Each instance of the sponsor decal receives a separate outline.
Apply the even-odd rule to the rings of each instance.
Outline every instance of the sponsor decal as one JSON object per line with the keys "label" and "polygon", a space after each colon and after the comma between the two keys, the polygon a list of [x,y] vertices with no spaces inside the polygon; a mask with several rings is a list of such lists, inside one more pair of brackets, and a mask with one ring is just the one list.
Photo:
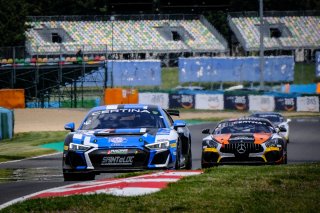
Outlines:
{"label": "sponsor decal", "polygon": [[237,140],[247,140],[245,141],[249,140],[253,140],[251,141],[255,140],[251,137],[239,136],[238,137],[230,138],[230,141]]}
{"label": "sponsor decal", "polygon": [[107,157],[103,157],[101,164],[103,166],[114,166],[119,165],[123,166],[128,165],[132,165],[133,163],[134,156],[122,156],[124,157],[118,156],[105,156]]}
{"label": "sponsor decal", "polygon": [[181,95],[181,104],[183,108],[188,109],[192,108],[193,106],[193,96],[189,95]]}
{"label": "sponsor decal", "polygon": [[82,134],[74,134],[73,137],[75,139],[80,139],[81,141],[82,137]]}
{"label": "sponsor decal", "polygon": [[171,148],[176,148],[176,143],[173,143],[171,144],[170,145]]}
{"label": "sponsor decal", "polygon": [[235,100],[234,101],[236,109],[241,110],[245,110],[246,108],[246,97],[244,96],[235,96]]}
{"label": "sponsor decal", "polygon": [[109,139],[109,142],[114,143],[118,143],[116,144],[120,143],[124,143],[127,142],[127,138],[119,137],[113,137]]}
{"label": "sponsor decal", "polygon": [[97,111],[92,113],[92,115],[108,114],[115,113],[135,113],[133,112],[140,113],[146,113],[150,114],[151,112],[149,110],[145,109],[137,109],[129,108],[126,108],[122,109],[107,109],[103,111]]}
{"label": "sponsor decal", "polygon": [[169,108],[182,108],[180,107],[187,109],[194,108],[195,99],[194,95],[190,95],[174,94],[170,94],[169,97]]}
{"label": "sponsor decal", "polygon": [[113,150],[109,150],[108,149],[107,154],[127,154],[128,153],[128,149],[111,149]]}
{"label": "sponsor decal", "polygon": [[248,96],[244,95],[245,96],[237,96],[229,95],[225,95],[224,98],[224,108],[227,109],[245,110],[249,109],[248,108]]}
{"label": "sponsor decal", "polygon": [[315,111],[317,109],[317,105],[316,101],[314,97],[306,97],[306,105],[308,110],[311,111]]}

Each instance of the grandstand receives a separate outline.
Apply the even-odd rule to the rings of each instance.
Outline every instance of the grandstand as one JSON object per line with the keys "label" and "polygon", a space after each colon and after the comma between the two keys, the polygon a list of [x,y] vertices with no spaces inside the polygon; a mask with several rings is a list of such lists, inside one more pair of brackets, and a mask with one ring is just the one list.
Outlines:
{"label": "grandstand", "polygon": [[30,55],[58,55],[62,52],[66,54],[75,54],[80,47],[85,53],[102,53],[109,52],[122,54],[135,52],[147,54],[161,52],[205,52],[224,53],[228,51],[227,43],[224,39],[208,21],[203,16],[189,15],[154,15],[132,16],[111,16],[91,17],[96,20],[86,20],[82,17],[46,17],[47,20],[37,17],[29,17],[32,21],[27,24],[32,27],[27,33],[27,39],[26,43],[27,50]]}
{"label": "grandstand", "polygon": [[[264,12],[264,25],[263,29],[264,37],[264,44],[265,50],[288,50],[307,49],[311,50],[311,54],[313,54],[313,50],[319,49],[320,39],[320,13],[316,12]],[[228,22],[231,29],[240,43],[245,52],[259,51],[260,37],[260,23],[259,14],[256,12],[244,12],[242,13],[230,13],[228,17]]]}
{"label": "grandstand", "polygon": [[[15,47],[4,51],[0,51],[0,67],[1,71],[0,76],[0,88],[25,88],[28,100],[39,98],[43,100],[45,96],[49,96],[55,91],[60,96],[63,87],[71,91],[70,97],[76,99],[77,85],[85,80],[85,76],[95,70],[104,68],[109,59],[161,59],[166,66],[177,65],[178,56],[204,54],[211,55],[228,54],[228,46],[226,41],[212,25],[202,15],[137,15],[117,16],[68,16],[46,17],[30,17],[27,25],[31,27],[26,33],[26,45],[22,48]],[[112,86],[112,75],[108,69],[104,76],[100,76],[99,81],[109,80],[102,84],[105,86]],[[101,86],[100,81],[96,86]]]}
{"label": "grandstand", "polygon": [[[114,60],[139,59],[160,59],[165,66],[177,66],[179,57],[210,56],[230,56],[229,49],[233,49],[234,43],[229,43],[203,15],[157,15],[146,14],[142,15],[76,16],[29,17],[28,23],[30,27],[26,34],[25,47],[0,48],[0,88],[26,88],[27,100],[42,99],[56,92],[60,98],[65,88],[71,93],[64,95],[76,100],[77,87],[83,87],[83,83],[89,79],[99,87],[112,87],[113,75],[107,68],[107,63]],[[320,15],[316,12],[265,12],[263,32],[266,55],[286,51],[286,54],[293,55],[302,51],[308,50],[311,56],[320,47]],[[243,12],[239,13],[230,13],[228,17],[228,23],[232,33],[244,51],[237,55],[255,55],[259,51],[260,27],[260,20],[257,12]],[[94,70],[99,70],[98,74],[91,75]]]}

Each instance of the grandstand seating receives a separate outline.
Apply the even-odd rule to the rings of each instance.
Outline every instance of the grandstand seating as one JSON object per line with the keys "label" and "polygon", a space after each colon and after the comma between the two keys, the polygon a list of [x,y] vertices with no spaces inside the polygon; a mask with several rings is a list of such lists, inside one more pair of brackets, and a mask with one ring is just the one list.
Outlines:
{"label": "grandstand seating", "polygon": [[[269,50],[282,49],[295,49],[300,48],[313,49],[319,47],[320,37],[320,16],[294,16],[290,15],[288,16],[268,16],[264,17],[264,21],[267,27],[278,26],[282,26],[285,28],[286,34],[275,37],[269,36],[269,29],[265,27],[264,30],[264,43],[265,49]],[[229,16],[229,24],[231,28],[246,51],[250,51],[259,50],[260,38],[260,19],[256,16],[244,17],[246,16],[238,17],[240,16],[235,17]]]}
{"label": "grandstand seating", "polygon": [[[160,20],[127,20],[105,21],[37,21],[27,23],[33,28],[26,32],[28,52],[31,54],[58,54],[61,52],[73,54],[81,47],[85,53],[102,53],[106,51],[106,47],[110,51],[118,52],[141,51],[147,52],[168,51],[174,52],[189,51],[226,52],[228,47],[225,45],[225,41],[221,41],[221,37],[218,37],[203,24],[200,19],[184,20],[179,20],[164,19]],[[182,40],[172,40],[163,37],[157,29],[167,24],[172,27],[177,27],[182,28],[192,36]],[[71,38],[61,43],[53,43],[49,38],[42,35],[39,31],[44,31],[47,29],[61,29]]]}

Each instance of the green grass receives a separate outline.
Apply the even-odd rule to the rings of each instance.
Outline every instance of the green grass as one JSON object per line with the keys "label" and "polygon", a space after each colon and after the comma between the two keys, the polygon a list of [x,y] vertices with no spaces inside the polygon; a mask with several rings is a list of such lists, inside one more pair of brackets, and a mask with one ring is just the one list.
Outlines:
{"label": "green grass", "polygon": [[99,195],[75,196],[57,198],[41,199],[27,201],[9,207],[3,210],[3,212],[320,212],[320,207],[318,204],[320,193],[320,163],[315,164],[286,165],[276,166],[222,166],[213,168],[206,170],[204,174],[196,176],[188,177],[176,183],[169,184],[169,187],[157,193],[149,195],[134,197],[118,197],[100,194]]}
{"label": "green grass", "polygon": [[19,133],[15,134],[12,140],[5,139],[0,142],[0,162],[22,159],[35,156],[56,152],[55,150],[38,147],[39,145],[49,143],[60,141],[63,141],[67,133],[66,131],[53,131],[51,132],[33,132]]}
{"label": "green grass", "polygon": [[315,75],[315,64],[296,63],[295,66],[294,84],[309,84],[314,83],[318,81],[320,81],[320,79],[317,79]]}
{"label": "green grass", "polygon": [[179,85],[178,74],[178,68],[176,67],[174,68],[163,68],[162,71],[162,82],[161,89],[168,90],[169,90]]}

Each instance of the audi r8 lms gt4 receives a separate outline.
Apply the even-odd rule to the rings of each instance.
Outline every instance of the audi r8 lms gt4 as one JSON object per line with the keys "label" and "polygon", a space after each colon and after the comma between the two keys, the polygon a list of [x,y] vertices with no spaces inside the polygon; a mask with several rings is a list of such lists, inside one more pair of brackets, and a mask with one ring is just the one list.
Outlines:
{"label": "audi r8 lms gt4", "polygon": [[252,114],[251,113],[250,117],[264,118],[269,120],[270,121],[277,127],[283,127],[288,131],[280,133],[286,138],[288,144],[289,142],[289,122],[291,122],[291,119],[285,119],[283,115],[279,113],[275,112],[257,112]]}
{"label": "audi r8 lms gt4", "polygon": [[203,168],[221,164],[249,163],[276,164],[287,163],[287,146],[286,141],[279,133],[279,131],[286,131],[281,126],[278,131],[269,120],[260,118],[241,118],[235,119],[225,120],[219,123],[211,133],[209,129],[203,129],[202,134],[210,134],[203,139],[202,144],[202,154],[201,163]]}
{"label": "audi r8 lms gt4", "polygon": [[173,121],[170,115],[179,115],[179,111],[175,110],[165,110],[157,106],[151,105],[130,104],[126,105],[111,105],[96,107],[90,110],[77,130],[74,123],[69,123],[65,125],[65,129],[71,131],[66,137],[64,144],[63,163],[63,174],[65,180],[86,179],[94,179],[95,175],[104,172],[134,171],[148,169],[181,169],[179,168],[191,169],[192,165],[191,146],[191,139],[190,132],[184,121],[179,120]]}

